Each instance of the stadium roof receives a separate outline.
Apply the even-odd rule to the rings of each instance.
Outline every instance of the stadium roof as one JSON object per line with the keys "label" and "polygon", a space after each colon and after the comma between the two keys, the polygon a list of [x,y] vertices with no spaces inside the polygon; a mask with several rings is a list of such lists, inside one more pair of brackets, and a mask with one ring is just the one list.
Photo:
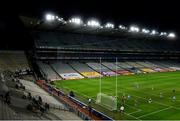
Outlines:
{"label": "stadium roof", "polygon": [[161,39],[175,39],[176,37],[175,33],[171,32],[172,33],[163,32],[159,32],[155,30],[151,30],[143,28],[139,28],[138,26],[134,25],[128,26],[130,27],[125,27],[124,25],[120,25],[117,27],[115,27],[115,25],[113,23],[109,22],[104,25],[101,25],[99,21],[95,19],[91,19],[84,23],[83,22],[80,17],[73,17],[68,20],[64,20],[64,19],[56,15],[50,14],[49,13],[45,15],[44,18],[36,18],[24,16],[20,16],[21,19],[25,26],[32,30],[54,31],[59,31],[75,33],[82,33],[99,35],[112,36],[124,37],[133,38],[147,38],[154,39],[152,38]]}

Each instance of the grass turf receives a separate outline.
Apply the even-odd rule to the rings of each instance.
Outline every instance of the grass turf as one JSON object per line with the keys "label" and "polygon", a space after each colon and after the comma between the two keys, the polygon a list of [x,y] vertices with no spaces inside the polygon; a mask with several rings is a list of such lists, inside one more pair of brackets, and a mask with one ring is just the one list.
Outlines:
{"label": "grass turf", "polygon": [[[127,95],[131,95],[131,98],[125,102],[125,113],[123,114],[117,111],[110,111],[105,108],[98,105],[94,103],[92,104],[95,109],[99,110],[114,119],[125,120],[151,120],[180,120],[180,72],[175,72],[155,73],[147,74],[143,74],[128,76],[118,76],[117,79],[118,97],[122,97],[123,94]],[[88,97],[95,101],[98,91],[99,93],[99,78],[91,78],[93,79],[70,80],[62,81],[58,81],[54,82],[55,86],[62,89],[67,92],[71,90],[74,91],[77,98],[85,103],[88,103]],[[116,77],[102,77],[102,92],[109,95],[115,95],[115,83]],[[171,100],[173,95],[176,95],[176,101]],[[152,98],[152,103],[148,103],[148,98]],[[172,89],[175,89],[175,93],[173,93]],[[160,97],[160,93],[162,93],[162,98]],[[139,88],[135,87],[139,84]],[[137,105],[134,105],[136,101]],[[119,99],[119,104],[121,101]]]}

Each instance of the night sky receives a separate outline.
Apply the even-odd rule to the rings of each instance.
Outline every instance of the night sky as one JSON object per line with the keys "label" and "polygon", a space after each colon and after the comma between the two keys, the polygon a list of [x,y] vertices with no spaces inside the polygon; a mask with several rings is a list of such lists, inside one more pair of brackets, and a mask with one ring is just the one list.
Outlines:
{"label": "night sky", "polygon": [[[10,0],[5,3],[1,2],[0,6],[1,12],[0,11],[1,16],[0,23],[0,33],[4,32],[4,36],[8,33],[14,34],[18,38],[22,32],[26,33],[26,29],[23,26],[18,17],[18,15],[26,15],[38,17],[42,17],[47,12],[53,12],[64,18],[66,20],[72,16],[77,15],[82,17],[84,21],[88,20],[89,18],[94,17],[98,19],[102,24],[104,24],[109,21],[114,22],[116,26],[122,24],[128,26],[132,24],[135,24],[141,27],[145,27],[149,29],[153,29],[170,32],[172,31],[176,32],[176,34],[180,33],[180,28],[179,19],[180,15],[179,13],[180,9],[178,1],[170,0],[132,0],[71,0],[73,1],[67,0],[32,0],[16,1],[18,0],[10,1]],[[11,37],[7,39],[11,39]]]}

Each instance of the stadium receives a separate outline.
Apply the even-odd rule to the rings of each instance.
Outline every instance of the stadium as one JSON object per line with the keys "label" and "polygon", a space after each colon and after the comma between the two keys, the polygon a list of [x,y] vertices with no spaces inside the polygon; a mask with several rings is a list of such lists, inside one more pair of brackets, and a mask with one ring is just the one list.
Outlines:
{"label": "stadium", "polygon": [[[95,18],[85,19],[79,16],[63,17],[62,13],[50,12],[41,12],[39,16],[24,14],[17,15],[19,22],[23,28],[19,36],[25,36],[26,41],[22,40],[20,44],[16,41],[7,41],[2,43],[0,53],[0,96],[0,120],[180,120],[180,57],[180,53],[178,32],[171,30],[163,31],[163,29],[148,29],[148,27],[140,26],[136,24],[130,24],[126,25],[113,22],[102,22]],[[7,35],[2,36],[12,39],[16,36],[8,37],[10,31],[7,29]],[[12,28],[17,28],[14,24]]]}

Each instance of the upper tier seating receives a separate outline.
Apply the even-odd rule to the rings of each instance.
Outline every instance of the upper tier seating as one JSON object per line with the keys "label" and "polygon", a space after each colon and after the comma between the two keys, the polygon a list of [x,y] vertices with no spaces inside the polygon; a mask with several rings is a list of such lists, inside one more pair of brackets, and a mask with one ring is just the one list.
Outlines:
{"label": "upper tier seating", "polygon": [[140,39],[124,38],[112,37],[98,36],[83,34],[62,33],[60,33],[62,32],[35,32],[34,35],[35,43],[36,47],[48,47],[63,48],[67,48],[86,49],[109,49],[113,50],[130,51],[173,51],[180,50],[173,44],[175,43],[164,40],[152,40]]}

